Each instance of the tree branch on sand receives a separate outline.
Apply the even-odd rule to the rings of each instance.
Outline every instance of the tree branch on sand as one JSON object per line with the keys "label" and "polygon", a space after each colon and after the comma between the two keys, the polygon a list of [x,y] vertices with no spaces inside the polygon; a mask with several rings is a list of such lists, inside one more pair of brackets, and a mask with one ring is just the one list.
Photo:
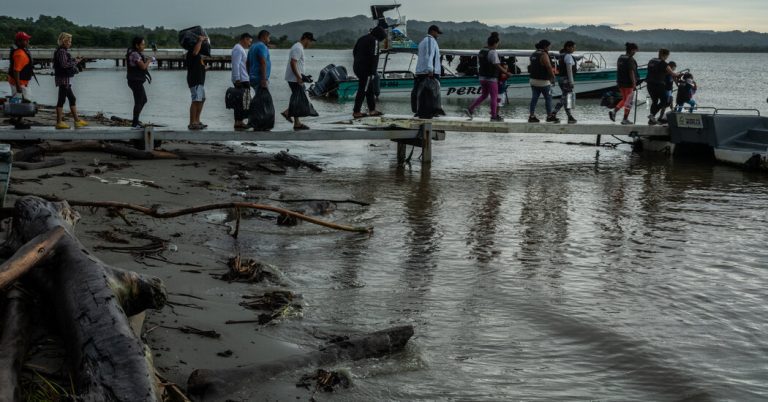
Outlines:
{"label": "tree branch on sand", "polygon": [[[274,212],[282,216],[287,216],[332,229],[360,233],[369,233],[373,232],[373,227],[355,227],[337,224],[318,219],[289,210],[269,205],[246,202],[229,202],[209,204],[163,212],[159,211],[157,206],[148,207],[127,203],[111,201],[94,201],[66,200],[70,206],[76,206],[94,208],[105,208],[115,210],[128,210],[140,213],[154,218],[163,219],[172,218],[214,210],[229,209],[234,209],[238,212],[242,209],[254,209]],[[39,195],[11,190],[7,194],[26,196],[30,195],[53,201],[61,201],[59,197],[48,195]],[[239,227],[240,216],[237,212],[237,227]],[[237,230],[233,236],[237,237]]]}

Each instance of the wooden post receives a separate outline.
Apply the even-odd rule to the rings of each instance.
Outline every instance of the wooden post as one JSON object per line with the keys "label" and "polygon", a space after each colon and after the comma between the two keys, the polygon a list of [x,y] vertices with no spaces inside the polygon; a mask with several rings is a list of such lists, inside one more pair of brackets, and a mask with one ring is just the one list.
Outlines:
{"label": "wooden post", "polygon": [[144,129],[144,147],[145,151],[150,152],[154,150],[154,138],[152,128],[151,126],[145,126]]}
{"label": "wooden post", "polygon": [[596,142],[595,145],[597,146],[601,146],[601,136],[599,133],[596,138]]}
{"label": "wooden post", "polygon": [[120,59],[115,59],[115,67],[119,67],[120,65],[119,66]]}
{"label": "wooden post", "polygon": [[405,162],[407,145],[402,142],[398,141],[397,144],[397,161],[398,165],[403,165]]}
{"label": "wooden post", "polygon": [[420,128],[421,133],[422,137],[422,164],[431,164],[432,158],[431,140],[432,130],[432,123],[423,123]]}

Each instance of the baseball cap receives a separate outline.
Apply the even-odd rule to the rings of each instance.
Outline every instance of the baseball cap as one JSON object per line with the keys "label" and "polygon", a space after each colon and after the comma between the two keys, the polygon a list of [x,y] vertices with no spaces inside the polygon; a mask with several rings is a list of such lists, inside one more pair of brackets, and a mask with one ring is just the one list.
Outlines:
{"label": "baseball cap", "polygon": [[438,33],[439,34],[443,34],[443,33],[439,28],[437,25],[431,25],[428,29],[427,33],[434,31]]}
{"label": "baseball cap", "polygon": [[307,39],[314,42],[316,39],[314,37],[313,33],[309,32],[306,32],[302,34],[301,39]]}
{"label": "baseball cap", "polygon": [[31,39],[31,36],[28,34],[22,31],[18,31],[15,37],[15,38],[17,41],[22,40],[27,40]]}

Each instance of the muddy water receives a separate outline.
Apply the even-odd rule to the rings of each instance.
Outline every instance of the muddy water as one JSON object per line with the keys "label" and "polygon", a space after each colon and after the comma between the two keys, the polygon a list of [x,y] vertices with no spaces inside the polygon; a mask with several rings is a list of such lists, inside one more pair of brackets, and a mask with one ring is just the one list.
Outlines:
{"label": "muddy water", "polygon": [[[390,163],[393,149],[367,148],[363,145],[328,148],[324,156],[331,168],[320,176],[297,172],[286,179],[308,194],[359,199],[374,202],[369,208],[343,206],[331,216],[337,220],[376,226],[373,236],[345,235],[302,228],[307,237],[299,238],[273,228],[256,226],[249,233],[252,253],[284,269],[296,281],[308,304],[303,321],[273,331],[287,335],[298,325],[332,333],[349,327],[362,331],[413,323],[417,333],[407,352],[393,359],[347,364],[357,386],[330,400],[407,399],[569,400],[573,399],[676,400],[692,395],[698,400],[758,400],[768,395],[765,379],[768,345],[763,334],[768,326],[765,310],[768,253],[764,251],[768,181],[765,176],[694,162],[642,159],[623,150],[600,150],[549,143],[528,137],[454,135],[437,147],[432,168],[398,168]],[[309,336],[295,340],[310,345],[314,340]],[[309,148],[295,147],[292,152],[310,152]]]}
{"label": "muddy water", "polygon": [[[302,193],[317,198],[352,198],[373,203],[370,207],[342,205],[327,218],[376,228],[371,236],[330,232],[305,225],[285,230],[256,220],[245,223],[241,239],[249,253],[280,268],[303,295],[306,306],[303,319],[264,329],[260,333],[306,345],[318,343],[312,334],[372,330],[412,323],[417,333],[406,351],[391,358],[342,364],[353,378],[354,388],[318,398],[322,400],[682,400],[763,400],[768,397],[768,354],[766,300],[768,296],[767,233],[768,176],[698,162],[638,157],[625,148],[601,149],[563,145],[564,137],[483,134],[449,134],[447,141],[435,144],[433,166],[427,170],[418,164],[419,149],[413,153],[414,165],[403,168],[393,165],[394,147],[387,143],[347,142],[266,144],[261,150],[285,149],[327,165],[323,174],[301,171],[265,179],[265,183],[301,188]],[[679,65],[695,65],[701,104],[732,108],[757,107],[766,113],[767,82],[759,72],[768,55],[673,54]],[[150,93],[149,117],[183,126],[187,99],[182,72],[158,72]],[[80,86],[81,109],[117,113],[131,104],[113,94],[123,86],[120,71],[98,70]],[[210,101],[203,116],[213,126],[227,127],[229,116],[222,102]],[[577,117],[602,120],[604,109],[587,100],[579,102]],[[318,51],[307,63],[315,69],[344,54]],[[351,106],[317,101],[321,113],[347,112]],[[209,96],[217,84],[223,95],[227,73],[211,73]],[[505,110],[508,115],[521,118],[527,105],[518,102]],[[407,112],[407,104],[391,102],[382,108],[389,113]],[[287,92],[276,91],[278,103],[287,101]],[[455,113],[466,105],[449,103],[449,110]]]}

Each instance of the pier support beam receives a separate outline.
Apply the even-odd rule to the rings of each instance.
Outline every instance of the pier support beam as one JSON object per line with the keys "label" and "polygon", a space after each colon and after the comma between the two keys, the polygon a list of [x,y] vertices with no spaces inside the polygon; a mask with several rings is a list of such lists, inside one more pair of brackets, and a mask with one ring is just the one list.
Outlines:
{"label": "pier support beam", "polygon": [[397,164],[402,166],[405,162],[406,158],[406,151],[407,147],[405,143],[401,142],[397,142]]}
{"label": "pier support beam", "polygon": [[431,140],[432,130],[432,123],[423,123],[420,127],[420,134],[422,142],[422,164],[431,164],[432,158]]}

